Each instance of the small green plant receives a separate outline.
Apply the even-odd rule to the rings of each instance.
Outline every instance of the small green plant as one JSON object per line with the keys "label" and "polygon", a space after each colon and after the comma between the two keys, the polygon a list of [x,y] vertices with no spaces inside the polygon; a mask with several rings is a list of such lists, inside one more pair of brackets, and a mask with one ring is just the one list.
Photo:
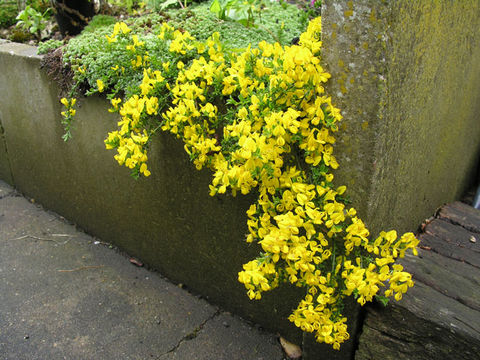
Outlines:
{"label": "small green plant", "polygon": [[51,5],[51,1],[49,0],[35,0],[19,1],[17,0],[18,7],[18,11],[19,11],[23,10],[26,6],[29,6],[42,13],[46,11]]}
{"label": "small green plant", "polygon": [[40,54],[45,54],[49,52],[51,50],[56,49],[63,45],[63,41],[59,40],[52,39],[42,42],[41,41],[38,45],[37,53]]}
{"label": "small green plant", "polygon": [[181,0],[149,0],[147,4],[147,7],[152,9],[155,11],[162,11],[168,8],[177,6],[179,4],[180,8],[185,9],[187,6],[187,0],[184,0],[183,4]]}
{"label": "small green plant", "polygon": [[66,141],[71,138],[71,133],[72,121],[76,113],[76,111],[74,107],[76,103],[76,99],[74,98],[72,99],[62,98],[61,101],[65,108],[65,110],[61,112],[62,118],[62,125],[63,123],[65,129],[65,133],[62,137],[63,140]]}
{"label": "small green plant", "polygon": [[130,14],[133,14],[137,8],[141,7],[141,5],[139,1],[135,0],[107,0],[109,1],[105,1],[111,6],[113,6],[119,9],[122,9],[126,11]]}
{"label": "small green plant", "polygon": [[43,13],[38,11],[29,5],[25,9],[20,12],[16,18],[17,22],[16,26],[21,28],[29,32],[33,35],[39,40],[41,39],[41,32],[45,29],[46,25],[46,18],[49,14],[49,8]]}
{"label": "small green plant", "polygon": [[321,10],[322,2],[321,0],[311,0],[309,5],[306,10],[307,15],[312,18],[321,14]]}
{"label": "small green plant", "polygon": [[242,24],[247,27],[254,26],[254,14],[260,14],[261,8],[261,2],[257,0],[214,0],[210,7],[210,11],[216,14],[219,19],[226,20],[234,20]]}
{"label": "small green plant", "polygon": [[85,27],[83,30],[83,33],[87,33],[87,32],[91,33],[95,31],[99,28],[105,27],[108,26],[113,26],[117,20],[114,16],[98,14],[93,17]]}

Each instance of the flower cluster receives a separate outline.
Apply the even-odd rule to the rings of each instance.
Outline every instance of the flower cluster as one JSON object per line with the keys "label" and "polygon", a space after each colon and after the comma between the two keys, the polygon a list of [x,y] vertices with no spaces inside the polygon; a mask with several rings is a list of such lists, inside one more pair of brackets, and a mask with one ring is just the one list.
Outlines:
{"label": "flower cluster", "polygon": [[60,102],[64,105],[65,109],[65,110],[61,112],[62,118],[62,125],[63,123],[65,129],[65,133],[62,138],[66,141],[71,137],[71,128],[73,119],[76,113],[76,111],[74,107],[76,103],[76,99],[74,98],[68,99],[64,97],[65,98],[62,98]]}
{"label": "flower cluster", "polygon": [[[330,344],[336,349],[349,337],[342,304],[345,297],[352,296],[362,305],[378,296],[380,289],[385,286],[384,296],[400,300],[409,287],[413,286],[412,276],[394,261],[408,250],[416,254],[417,240],[411,232],[398,237],[396,231],[382,232],[377,239],[370,238],[369,232],[353,207],[347,206],[346,186],[334,187],[332,171],[339,166],[333,153],[335,138],[342,116],[322,87],[331,76],[320,66],[321,19],[312,20],[297,45],[285,46],[263,42],[240,51],[226,51],[217,33],[201,43],[186,31],[181,32],[165,24],[157,35],[158,47],[165,49],[163,58],[150,58],[145,42],[120,23],[107,38],[109,43],[123,42],[127,62],[112,64],[111,68],[120,73],[133,70],[141,75],[141,81],[130,89],[124,101],[116,96],[114,88],[109,96],[113,112],[119,112],[118,130],[111,132],[105,142],[107,149],[116,149],[118,163],[132,169],[134,176],[149,176],[147,150],[149,139],[159,129],[173,134],[184,141],[184,147],[197,169],[209,168],[214,172],[209,195],[221,194],[231,190],[233,195],[254,192],[257,198],[247,212],[247,242],[257,243],[262,249],[260,256],[244,265],[238,276],[251,299],[260,299],[263,292],[271,290],[286,281],[306,289],[306,295],[288,319],[304,331],[314,333],[318,341]],[[110,78],[97,81],[98,92],[116,83]]]}

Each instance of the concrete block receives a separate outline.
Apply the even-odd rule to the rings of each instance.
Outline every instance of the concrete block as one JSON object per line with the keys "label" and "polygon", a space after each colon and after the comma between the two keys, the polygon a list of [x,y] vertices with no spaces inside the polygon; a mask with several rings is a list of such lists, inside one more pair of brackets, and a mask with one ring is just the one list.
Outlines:
{"label": "concrete block", "polygon": [[332,78],[325,88],[343,112],[344,120],[335,150],[341,167],[337,170],[337,181],[349,186],[351,199],[374,234],[382,230],[412,231],[441,205],[457,199],[476,181],[475,171],[480,155],[480,5],[478,1],[392,1],[374,0],[342,1],[324,0],[322,4],[323,59]]}
{"label": "concrete block", "polygon": [[[128,169],[120,167],[113,158],[114,153],[106,150],[103,141],[109,131],[116,128],[116,116],[108,113],[108,101],[99,97],[81,99],[71,140],[64,142],[60,114],[62,107],[59,101],[58,90],[39,67],[39,57],[25,55],[24,45],[8,44],[8,49],[0,48],[0,68],[7,70],[0,72],[0,106],[10,162],[16,189],[72,221],[89,233],[114,244],[174,281],[185,284],[192,292],[203,294],[210,301],[276,332],[280,332],[291,341],[301,343],[301,331],[286,319],[302,297],[298,288],[284,287],[268,294],[259,302],[250,301],[243,286],[237,280],[237,274],[245,263],[257,256],[260,248],[246,244],[246,211],[253,199],[243,196],[233,197],[229,195],[212,197],[208,194],[211,175],[207,170],[199,172],[191,164],[181,142],[168,134],[161,134],[153,143],[149,153],[152,176],[136,181],[130,177]],[[12,55],[17,45],[20,52]]]}

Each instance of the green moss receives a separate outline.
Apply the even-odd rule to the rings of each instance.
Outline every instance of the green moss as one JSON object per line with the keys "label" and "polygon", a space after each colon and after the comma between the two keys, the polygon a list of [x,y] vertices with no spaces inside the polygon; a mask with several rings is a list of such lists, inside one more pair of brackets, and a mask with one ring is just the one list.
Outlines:
{"label": "green moss", "polygon": [[86,27],[84,28],[83,33],[90,33],[94,32],[98,29],[104,27],[115,24],[117,20],[115,17],[107,15],[95,15]]}

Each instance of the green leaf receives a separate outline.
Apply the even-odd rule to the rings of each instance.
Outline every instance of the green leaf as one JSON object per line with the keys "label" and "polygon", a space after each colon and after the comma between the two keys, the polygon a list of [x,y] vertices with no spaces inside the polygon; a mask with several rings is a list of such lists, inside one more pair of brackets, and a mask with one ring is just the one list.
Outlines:
{"label": "green leaf", "polygon": [[214,0],[211,5],[210,7],[210,11],[215,14],[221,19],[221,16],[222,8],[220,3],[219,0]]}
{"label": "green leaf", "polygon": [[388,306],[387,305],[389,301],[389,299],[387,297],[379,295],[376,295],[375,298],[378,301],[384,306]]}
{"label": "green leaf", "polygon": [[178,0],[167,0],[160,5],[160,10],[163,10],[167,8],[172,5],[177,4],[178,4]]}

